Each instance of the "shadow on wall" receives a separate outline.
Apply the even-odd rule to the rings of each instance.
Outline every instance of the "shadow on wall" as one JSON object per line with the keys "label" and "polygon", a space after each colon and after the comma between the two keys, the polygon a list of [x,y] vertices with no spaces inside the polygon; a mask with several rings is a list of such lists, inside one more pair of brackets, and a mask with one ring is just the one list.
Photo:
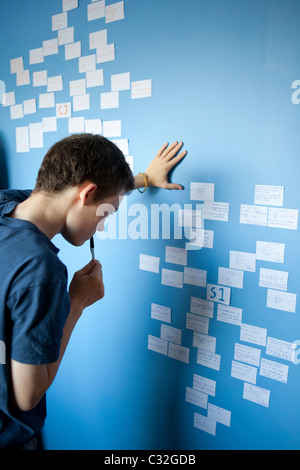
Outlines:
{"label": "shadow on wall", "polygon": [[8,180],[7,159],[3,135],[0,131],[0,189],[7,189],[9,184]]}

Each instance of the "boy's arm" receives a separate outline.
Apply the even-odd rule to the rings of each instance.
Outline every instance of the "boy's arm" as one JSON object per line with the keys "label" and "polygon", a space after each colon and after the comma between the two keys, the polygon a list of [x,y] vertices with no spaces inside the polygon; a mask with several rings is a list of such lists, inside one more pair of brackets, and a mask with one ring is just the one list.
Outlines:
{"label": "boy's arm", "polygon": [[[164,144],[159,151],[147,168],[145,173],[147,180],[147,186],[151,186],[160,187],[166,189],[183,189],[181,185],[168,182],[168,175],[172,168],[177,164],[183,159],[187,152],[185,150],[179,154],[178,153],[181,148],[183,144],[182,142],[174,142],[172,145],[168,146],[168,143]],[[135,176],[135,189],[142,188],[145,186],[144,176],[140,174]]]}
{"label": "boy's arm", "polygon": [[37,365],[24,364],[11,359],[11,365],[12,383],[15,402],[19,409],[23,411],[29,411],[35,407],[51,385],[55,377],[67,346],[72,332],[84,309],[104,296],[104,285],[103,285],[101,264],[97,260],[92,260],[89,264],[75,274],[71,283],[69,291],[71,303],[70,312],[65,325],[62,338],[59,357],[57,361],[51,364]]}

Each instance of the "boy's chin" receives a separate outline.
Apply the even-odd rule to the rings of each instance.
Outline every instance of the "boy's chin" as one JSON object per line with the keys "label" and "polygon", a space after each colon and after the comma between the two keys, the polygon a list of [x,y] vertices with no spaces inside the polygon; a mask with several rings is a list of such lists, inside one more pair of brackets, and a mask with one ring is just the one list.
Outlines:
{"label": "boy's chin", "polygon": [[87,240],[83,239],[76,239],[73,237],[69,235],[62,233],[63,238],[69,243],[74,246],[78,247],[83,245]]}

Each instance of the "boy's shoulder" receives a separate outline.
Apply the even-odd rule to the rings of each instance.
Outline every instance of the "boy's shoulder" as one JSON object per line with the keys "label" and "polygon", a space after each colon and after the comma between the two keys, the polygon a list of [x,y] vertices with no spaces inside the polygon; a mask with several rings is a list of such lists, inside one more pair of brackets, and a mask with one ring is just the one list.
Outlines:
{"label": "boy's shoulder", "polygon": [[5,190],[1,190],[0,193],[0,216],[4,215],[5,213],[9,213],[14,207],[15,205],[20,203],[27,199],[30,195],[32,191],[33,190],[21,190],[7,189]]}

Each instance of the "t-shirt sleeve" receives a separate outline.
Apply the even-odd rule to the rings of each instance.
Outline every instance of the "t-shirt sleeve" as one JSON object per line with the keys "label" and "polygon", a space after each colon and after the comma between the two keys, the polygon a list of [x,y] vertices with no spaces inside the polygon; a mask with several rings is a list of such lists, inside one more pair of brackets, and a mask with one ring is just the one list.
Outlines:
{"label": "t-shirt sleeve", "polygon": [[59,357],[60,345],[64,327],[70,308],[70,301],[66,283],[54,279],[49,282],[25,288],[13,293],[9,298],[7,304],[11,312],[12,329],[11,358],[21,363],[38,365],[51,363],[56,361]]}

